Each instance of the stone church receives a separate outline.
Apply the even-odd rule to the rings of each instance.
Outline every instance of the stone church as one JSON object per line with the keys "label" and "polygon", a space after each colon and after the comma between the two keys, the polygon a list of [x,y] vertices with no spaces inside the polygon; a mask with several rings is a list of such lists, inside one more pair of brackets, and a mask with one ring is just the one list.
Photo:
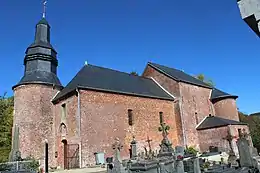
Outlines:
{"label": "stone church", "polygon": [[[24,61],[25,68],[23,78],[13,87],[14,95],[14,126],[16,123],[20,130],[19,144],[22,157],[32,156],[42,161],[44,157],[44,144],[47,139],[49,146],[49,156],[50,166],[63,168],[80,167],[95,163],[94,153],[103,152],[106,158],[112,156],[112,149],[111,145],[117,136],[123,144],[122,154],[123,158],[129,158],[129,145],[134,135],[138,143],[138,147],[140,151],[147,145],[147,138],[153,139],[151,143],[154,150],[158,149],[161,138],[158,128],[162,120],[170,126],[169,137],[174,146],[178,145],[194,147],[201,152],[209,150],[209,146],[216,146],[224,150],[229,150],[229,142],[223,139],[230,129],[232,136],[237,136],[239,128],[248,131],[247,125],[239,122],[236,102],[237,96],[223,92],[179,70],[159,64],[148,62],[141,76],[137,76],[107,68],[88,64],[84,65],[70,82],[66,86],[62,85],[57,75],[58,60],[56,52],[50,41],[50,24],[43,18],[37,23],[34,41],[26,50]],[[236,149],[235,138],[232,143]]]}

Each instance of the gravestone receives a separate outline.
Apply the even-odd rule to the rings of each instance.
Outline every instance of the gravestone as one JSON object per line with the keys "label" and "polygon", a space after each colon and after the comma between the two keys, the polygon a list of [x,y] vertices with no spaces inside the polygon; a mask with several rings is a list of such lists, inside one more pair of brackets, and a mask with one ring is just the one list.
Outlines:
{"label": "gravestone", "polygon": [[159,157],[164,156],[172,156],[174,151],[174,149],[172,147],[172,143],[169,141],[168,136],[169,132],[168,132],[170,129],[170,127],[163,122],[162,124],[161,122],[161,126],[157,129],[161,132],[162,132],[163,139],[162,140],[160,146],[159,154],[158,155]]}
{"label": "gravestone", "polygon": [[112,146],[112,147],[114,151],[114,157],[113,164],[109,164],[108,166],[107,173],[126,173],[125,169],[122,164],[121,155],[120,157],[120,152],[123,147],[123,146],[120,142],[118,137],[117,139],[116,137],[115,142]]}
{"label": "gravestone", "polygon": [[13,138],[11,151],[9,155],[9,160],[10,162],[19,161],[21,160],[21,154],[19,150],[19,128],[17,124],[15,124],[14,129]]}
{"label": "gravestone", "polygon": [[214,152],[212,153],[219,152],[219,148],[216,146],[210,146],[209,148],[209,152]]}
{"label": "gravestone", "polygon": [[249,147],[252,158],[253,157],[259,156],[257,149],[253,147]]}
{"label": "gravestone", "polygon": [[200,162],[199,158],[194,158],[193,160],[193,164],[194,168],[193,166],[194,169],[194,173],[201,173],[200,164]]}
{"label": "gravestone", "polygon": [[129,157],[133,160],[135,160],[137,157],[137,143],[135,139],[135,136],[133,136],[133,139],[130,146],[131,146],[131,157]]}
{"label": "gravestone", "polygon": [[177,173],[184,173],[184,166],[183,161],[184,151],[184,147],[180,146],[176,146],[175,148],[176,162],[176,167]]}
{"label": "gravestone", "polygon": [[235,137],[236,136],[232,136],[231,133],[231,132],[230,128],[228,128],[228,132],[226,133],[228,133],[226,137],[222,139],[224,139],[227,140],[229,144],[230,149],[228,158],[228,162],[230,166],[230,167],[234,167],[238,166],[238,164],[236,160],[237,160],[237,158],[234,151],[233,147],[232,142]]}
{"label": "gravestone", "polygon": [[194,171],[194,164],[193,159],[186,159],[188,160],[184,160],[183,163],[184,167],[184,171],[187,173],[193,173]]}
{"label": "gravestone", "polygon": [[251,153],[249,148],[249,144],[247,140],[243,137],[240,137],[237,142],[238,149],[240,158],[240,163],[241,167],[251,167],[253,166]]}

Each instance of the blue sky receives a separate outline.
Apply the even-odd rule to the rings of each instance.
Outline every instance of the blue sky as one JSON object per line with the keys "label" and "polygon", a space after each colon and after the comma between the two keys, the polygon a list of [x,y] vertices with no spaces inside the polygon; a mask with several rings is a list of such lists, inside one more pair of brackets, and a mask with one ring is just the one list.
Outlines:
{"label": "blue sky", "polygon": [[[67,84],[83,65],[87,61],[91,64],[107,67],[126,72],[136,71],[142,73],[147,62],[150,61],[176,68],[181,69],[190,74],[196,74],[203,73],[214,81],[218,88],[227,92],[239,95],[238,106],[240,110],[249,113],[260,111],[259,105],[260,91],[259,93],[260,84],[259,71],[260,57],[259,39],[242,20],[235,0],[220,0],[216,1],[202,0],[197,1],[191,0],[184,1],[172,0],[89,0],[64,1],[49,0],[47,8],[47,18],[52,28],[51,38],[52,44],[58,52],[59,65],[58,70],[59,77],[63,84]],[[42,9],[41,0],[29,0],[23,1],[10,0],[1,2],[0,11],[1,30],[0,35],[1,64],[0,73],[0,93],[7,91],[9,95],[13,95],[11,87],[19,81],[23,74],[24,69],[23,64],[24,53],[28,45],[33,42],[36,23],[40,20]]]}

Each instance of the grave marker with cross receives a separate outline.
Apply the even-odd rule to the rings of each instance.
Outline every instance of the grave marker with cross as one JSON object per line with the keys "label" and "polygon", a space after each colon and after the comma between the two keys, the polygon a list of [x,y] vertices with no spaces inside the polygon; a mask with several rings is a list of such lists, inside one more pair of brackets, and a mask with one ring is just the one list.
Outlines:
{"label": "grave marker with cross", "polygon": [[153,140],[149,139],[149,136],[147,136],[147,138],[146,142],[148,143],[149,151],[150,153],[152,151],[151,146],[151,141]]}
{"label": "grave marker with cross", "polygon": [[163,122],[164,123],[159,124],[161,125],[158,129],[161,133],[162,131],[163,140],[161,141],[159,155],[162,155],[162,153],[167,153],[169,154],[173,152],[172,144],[171,143],[168,138],[168,136],[169,132],[168,132],[170,129],[170,127]]}
{"label": "grave marker with cross", "polygon": [[229,143],[229,145],[232,153],[233,152],[234,154],[234,150],[232,144],[233,139],[237,138],[236,137],[231,135],[231,133],[230,129],[228,129],[228,133],[226,137],[223,138],[223,139],[228,141]]}
{"label": "grave marker with cross", "polygon": [[120,151],[123,147],[123,146],[120,141],[119,138],[115,138],[115,141],[113,145],[112,144],[113,151],[114,149],[114,155],[116,161],[117,159],[117,161],[121,162]]}
{"label": "grave marker with cross", "polygon": [[166,126],[166,123],[161,123],[161,126],[157,129],[161,132],[162,132],[163,139],[166,139],[169,133],[168,130],[169,132],[170,128],[167,124]]}

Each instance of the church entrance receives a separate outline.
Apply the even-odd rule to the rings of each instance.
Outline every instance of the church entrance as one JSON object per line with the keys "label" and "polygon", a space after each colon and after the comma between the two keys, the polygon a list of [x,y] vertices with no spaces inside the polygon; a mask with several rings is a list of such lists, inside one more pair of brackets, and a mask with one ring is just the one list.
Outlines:
{"label": "church entrance", "polygon": [[68,145],[67,140],[63,140],[62,142],[64,147],[64,169],[73,169],[81,167],[79,165],[79,144],[69,144]]}
{"label": "church entrance", "polygon": [[62,140],[64,152],[63,154],[64,156],[64,169],[68,169],[68,161],[67,163],[68,159],[67,161],[67,155],[68,151],[67,153],[68,147],[67,140]]}

